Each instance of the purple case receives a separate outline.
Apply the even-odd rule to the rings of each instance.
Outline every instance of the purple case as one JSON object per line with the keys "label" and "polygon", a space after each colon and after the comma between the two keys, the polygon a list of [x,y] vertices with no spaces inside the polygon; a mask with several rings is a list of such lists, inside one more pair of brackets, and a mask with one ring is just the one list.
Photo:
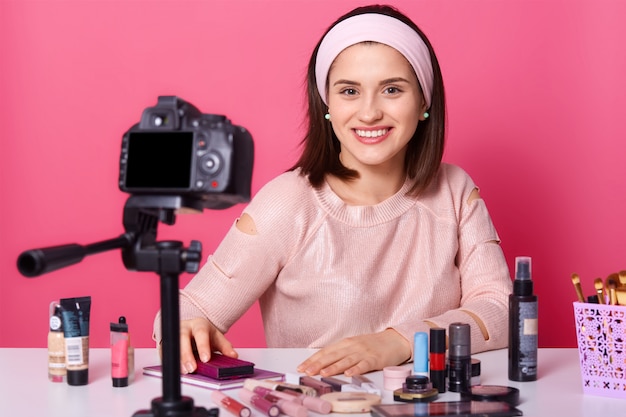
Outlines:
{"label": "purple case", "polygon": [[197,368],[196,373],[220,380],[243,378],[251,376],[254,374],[254,363],[214,353],[206,364],[197,359]]}

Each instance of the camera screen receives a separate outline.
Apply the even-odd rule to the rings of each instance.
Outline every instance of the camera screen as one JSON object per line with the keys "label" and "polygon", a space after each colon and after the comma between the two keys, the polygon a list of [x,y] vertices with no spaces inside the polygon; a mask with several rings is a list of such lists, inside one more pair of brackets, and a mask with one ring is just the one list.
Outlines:
{"label": "camera screen", "polygon": [[190,189],[193,143],[193,132],[173,132],[129,132],[127,168],[125,186],[130,189],[139,188],[172,189]]}

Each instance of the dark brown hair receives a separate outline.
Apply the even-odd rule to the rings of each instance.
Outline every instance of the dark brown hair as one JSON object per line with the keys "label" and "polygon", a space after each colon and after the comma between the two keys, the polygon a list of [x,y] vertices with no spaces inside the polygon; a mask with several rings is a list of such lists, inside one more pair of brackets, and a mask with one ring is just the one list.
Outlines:
{"label": "dark brown hair", "polygon": [[446,119],[446,112],[444,88],[440,68],[432,46],[422,31],[406,16],[392,6],[382,5],[371,5],[357,8],[342,16],[329,27],[316,46],[308,65],[307,82],[308,109],[307,114],[307,132],[301,143],[303,151],[298,161],[290,170],[300,168],[303,175],[307,175],[312,186],[321,187],[328,173],[345,180],[358,178],[359,173],[342,165],[339,158],[340,144],[332,129],[331,124],[325,120],[326,107],[317,88],[315,72],[316,58],[321,41],[335,25],[350,17],[367,13],[376,13],[388,15],[401,21],[416,31],[423,40],[430,52],[433,69],[433,89],[428,119],[418,123],[417,129],[408,144],[405,160],[405,169],[407,176],[415,181],[409,193],[416,196],[427,187],[436,175],[443,157]]}

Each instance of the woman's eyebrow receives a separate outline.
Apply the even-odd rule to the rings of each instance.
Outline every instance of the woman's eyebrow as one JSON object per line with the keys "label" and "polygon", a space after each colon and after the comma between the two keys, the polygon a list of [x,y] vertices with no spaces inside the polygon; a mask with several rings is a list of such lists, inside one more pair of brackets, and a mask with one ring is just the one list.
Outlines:
{"label": "woman's eyebrow", "polygon": [[402,77],[394,77],[392,78],[386,79],[381,81],[380,84],[381,85],[397,83],[409,83],[410,81]]}
{"label": "woman's eyebrow", "polygon": [[[402,77],[394,77],[386,79],[380,81],[378,85],[383,85],[397,83],[408,83],[410,82],[406,79]],[[332,86],[341,85],[351,85],[358,86],[362,85],[359,82],[345,79],[341,79],[332,84],[334,85]]]}
{"label": "woman's eyebrow", "polygon": [[341,80],[337,80],[334,84],[333,82],[333,86],[340,85],[353,85],[357,86],[361,85],[361,84],[355,81],[348,80],[344,79],[339,79]]}

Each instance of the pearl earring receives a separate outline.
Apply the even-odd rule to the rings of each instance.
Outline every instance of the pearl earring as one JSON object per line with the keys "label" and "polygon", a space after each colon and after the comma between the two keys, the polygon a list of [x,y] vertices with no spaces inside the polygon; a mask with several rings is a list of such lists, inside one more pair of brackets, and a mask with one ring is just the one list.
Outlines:
{"label": "pearl earring", "polygon": [[329,113],[326,113],[324,117],[325,117],[326,120],[330,120],[331,118],[331,117]]}
{"label": "pearl earring", "polygon": [[423,117],[425,118],[423,119],[428,119],[430,115],[429,114],[428,112],[424,112]]}

